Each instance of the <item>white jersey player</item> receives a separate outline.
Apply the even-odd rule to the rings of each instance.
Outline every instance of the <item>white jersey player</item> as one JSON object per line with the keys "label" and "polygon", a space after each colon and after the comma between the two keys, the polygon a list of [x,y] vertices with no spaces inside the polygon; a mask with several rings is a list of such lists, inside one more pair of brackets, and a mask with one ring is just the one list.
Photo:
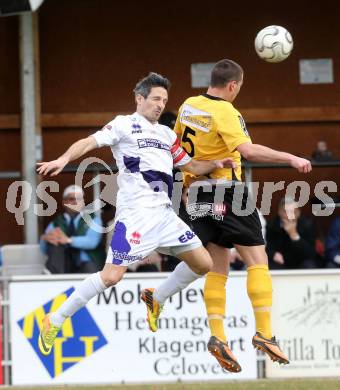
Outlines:
{"label": "white jersey player", "polygon": [[175,133],[167,127],[156,123],[152,123],[137,112],[131,115],[118,116],[101,130],[93,135],[98,146],[110,146],[118,168],[118,182],[117,209],[114,233],[107,257],[107,262],[119,265],[128,265],[145,257],[152,251],[156,249],[163,253],[175,255],[181,252],[201,247],[201,242],[188,226],[177,217],[171,207],[171,198],[173,185],[172,166],[180,167],[190,163],[191,159],[180,146]]}
{"label": "white jersey player", "polygon": [[56,312],[48,314],[44,319],[38,342],[40,351],[46,355],[50,353],[58,332],[66,318],[70,317],[93,297],[119,282],[130,263],[141,260],[154,250],[174,255],[183,260],[164,283],[155,290],[148,289],[143,291],[142,299],[147,303],[150,329],[155,330],[157,318],[166,299],[209,271],[213,263],[209,254],[191,229],[176,215],[171,206],[172,170],[174,165],[196,175],[202,175],[222,167],[235,167],[235,163],[229,159],[210,161],[193,161],[180,146],[174,133],[169,128],[156,123],[164,109],[168,99],[169,81],[160,75],[151,72],[147,77],[138,82],[134,90],[137,107],[136,113],[125,116],[118,116],[101,130],[90,136],[76,142],[61,156],[57,160],[39,163],[38,173],[53,176],[61,172],[65,165],[97,147],[110,146],[119,169],[118,183],[119,187],[116,218],[114,232],[106,263],[102,271],[91,275],[84,280]]}

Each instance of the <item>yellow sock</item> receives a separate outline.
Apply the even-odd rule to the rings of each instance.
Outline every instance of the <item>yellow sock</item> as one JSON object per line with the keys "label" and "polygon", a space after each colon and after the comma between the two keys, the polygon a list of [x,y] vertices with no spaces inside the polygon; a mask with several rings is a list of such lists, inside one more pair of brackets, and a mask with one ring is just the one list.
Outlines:
{"label": "yellow sock", "polygon": [[204,288],[204,299],[207,313],[208,317],[209,326],[212,336],[215,336],[222,341],[226,342],[226,338],[223,321],[225,316],[226,304],[226,289],[225,287],[227,279],[227,275],[213,272],[209,272],[206,277]]}
{"label": "yellow sock", "polygon": [[265,337],[269,339],[272,337],[271,322],[272,291],[272,283],[270,274],[267,265],[256,265],[247,268],[247,291],[253,307],[256,324],[256,331],[261,333]]}

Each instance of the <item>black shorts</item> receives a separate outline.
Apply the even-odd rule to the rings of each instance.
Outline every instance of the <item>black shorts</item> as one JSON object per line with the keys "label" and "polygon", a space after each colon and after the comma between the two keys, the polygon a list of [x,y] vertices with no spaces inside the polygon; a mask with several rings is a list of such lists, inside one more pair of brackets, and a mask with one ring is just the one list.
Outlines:
{"label": "black shorts", "polygon": [[246,246],[251,246],[264,245],[261,223],[256,208],[248,194],[248,189],[244,183],[238,182],[229,185],[215,185],[204,187],[190,186],[187,211],[190,224],[204,245],[210,242],[229,248],[236,244]]}

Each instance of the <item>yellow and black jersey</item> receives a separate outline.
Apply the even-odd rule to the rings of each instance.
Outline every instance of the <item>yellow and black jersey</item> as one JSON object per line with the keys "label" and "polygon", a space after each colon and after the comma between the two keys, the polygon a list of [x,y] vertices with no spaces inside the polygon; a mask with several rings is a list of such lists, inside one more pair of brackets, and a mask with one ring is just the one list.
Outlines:
{"label": "yellow and black jersey", "polygon": [[[245,123],[240,113],[235,109],[231,103],[216,97],[205,94],[200,96],[190,97],[184,102],[180,108],[174,130],[181,141],[181,145],[191,157],[197,160],[215,160],[230,157],[239,165],[234,171],[230,168],[217,169],[206,176],[213,179],[241,180],[241,158],[240,153],[235,149],[241,144],[251,142]],[[196,177],[185,172],[184,181],[187,186]]]}

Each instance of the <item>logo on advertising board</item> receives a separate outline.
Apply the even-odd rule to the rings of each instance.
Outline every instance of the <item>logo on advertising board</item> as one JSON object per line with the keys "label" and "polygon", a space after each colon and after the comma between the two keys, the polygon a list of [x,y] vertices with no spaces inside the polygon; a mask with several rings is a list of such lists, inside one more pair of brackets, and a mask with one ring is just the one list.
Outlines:
{"label": "logo on advertising board", "polygon": [[334,289],[332,290],[326,282],[324,288],[321,287],[313,289],[312,286],[308,286],[306,293],[303,297],[303,301],[300,306],[291,309],[282,314],[281,317],[292,323],[296,326],[312,327],[324,325],[333,325],[340,320],[340,312],[339,308],[340,300],[340,288]]}
{"label": "logo on advertising board", "polygon": [[40,360],[48,372],[51,378],[55,378],[70,368],[97,351],[102,347],[108,343],[101,331],[88,310],[85,307],[81,309],[71,318],[66,319],[56,339],[51,354],[47,356],[41,354],[38,347],[38,338],[42,324],[42,320],[47,313],[55,311],[71,294],[75,289],[72,287],[56,296],[45,304],[37,308],[20,319],[17,323]]}

